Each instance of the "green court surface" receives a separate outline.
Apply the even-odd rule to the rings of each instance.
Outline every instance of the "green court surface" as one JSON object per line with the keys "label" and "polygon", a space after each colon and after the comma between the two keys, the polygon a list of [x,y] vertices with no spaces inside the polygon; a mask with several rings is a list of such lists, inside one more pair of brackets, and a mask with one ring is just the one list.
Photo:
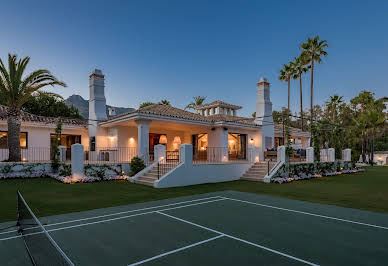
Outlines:
{"label": "green court surface", "polygon": [[[320,265],[388,265],[388,215],[366,211],[233,191],[219,192],[157,201],[40,218],[47,231],[75,265],[260,265],[290,265],[297,264]],[[0,251],[1,265],[32,265],[22,239],[18,234],[15,227],[0,231]],[[43,258],[47,255],[47,242],[38,237],[31,255]],[[0,224],[0,229],[12,225],[12,223]],[[27,228],[25,238],[37,236],[28,233]]]}

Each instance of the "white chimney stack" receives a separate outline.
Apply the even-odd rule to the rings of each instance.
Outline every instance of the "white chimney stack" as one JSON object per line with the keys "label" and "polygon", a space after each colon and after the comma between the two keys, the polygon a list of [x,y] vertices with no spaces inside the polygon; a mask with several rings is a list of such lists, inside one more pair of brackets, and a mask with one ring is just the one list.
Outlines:
{"label": "white chimney stack", "polygon": [[261,133],[262,143],[260,155],[260,160],[264,160],[264,151],[267,149],[273,148],[274,144],[274,126],[272,114],[272,104],[270,100],[270,84],[265,77],[261,77],[257,85],[257,89],[256,112],[256,117],[254,121],[255,125],[261,125]]}
{"label": "white chimney stack", "polygon": [[92,120],[105,120],[107,119],[106,110],[106,99],[104,93],[104,75],[103,75],[101,70],[97,69],[95,69],[90,76],[89,79],[90,96],[89,103],[89,119]]}
{"label": "white chimney stack", "polygon": [[257,89],[256,110],[256,114],[255,123],[259,125],[265,125],[271,123],[273,123],[272,110],[272,103],[270,100],[270,85],[266,78],[263,77],[262,76],[257,84]]}

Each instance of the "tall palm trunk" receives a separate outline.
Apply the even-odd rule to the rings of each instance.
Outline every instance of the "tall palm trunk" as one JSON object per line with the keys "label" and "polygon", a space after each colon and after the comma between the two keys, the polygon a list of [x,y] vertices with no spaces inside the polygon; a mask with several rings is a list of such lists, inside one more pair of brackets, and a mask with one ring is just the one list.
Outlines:
{"label": "tall palm trunk", "polygon": [[300,89],[300,103],[301,119],[301,128],[303,132],[304,127],[303,110],[303,104],[302,87],[302,75],[303,74],[299,73],[299,77]]}
{"label": "tall palm trunk", "polygon": [[288,79],[288,112],[290,109],[290,79]]}
{"label": "tall palm trunk", "polygon": [[[312,55],[311,64],[311,75],[310,96],[310,133],[312,137],[312,135],[313,115],[313,82],[314,64],[314,55]],[[314,138],[310,137],[310,146],[313,146],[313,139]]]}
{"label": "tall palm trunk", "polygon": [[311,121],[311,123],[312,125],[314,116],[313,111],[313,85],[314,69],[314,55],[312,55],[311,62],[311,78],[310,82],[311,80],[310,93],[310,105],[311,119],[310,117]]}
{"label": "tall palm trunk", "polygon": [[22,160],[21,159],[20,137],[20,128],[21,124],[20,113],[20,109],[11,107],[8,110],[7,118],[8,128],[8,141],[9,157],[9,161],[17,162]]}

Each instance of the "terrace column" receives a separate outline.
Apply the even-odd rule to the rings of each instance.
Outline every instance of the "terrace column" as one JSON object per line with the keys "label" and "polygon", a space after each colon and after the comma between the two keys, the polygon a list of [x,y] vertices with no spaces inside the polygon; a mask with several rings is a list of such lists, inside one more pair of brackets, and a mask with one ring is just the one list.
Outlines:
{"label": "terrace column", "polygon": [[213,160],[221,162],[225,162],[229,160],[228,155],[229,155],[228,146],[228,133],[227,128],[222,127],[218,127],[213,129],[208,133],[208,158],[212,158],[212,160]]}
{"label": "terrace column", "polygon": [[135,120],[138,130],[138,141],[137,145],[138,151],[138,157],[142,158],[146,164],[149,160],[149,128],[151,121],[152,120],[142,119],[137,119],[139,120]]}

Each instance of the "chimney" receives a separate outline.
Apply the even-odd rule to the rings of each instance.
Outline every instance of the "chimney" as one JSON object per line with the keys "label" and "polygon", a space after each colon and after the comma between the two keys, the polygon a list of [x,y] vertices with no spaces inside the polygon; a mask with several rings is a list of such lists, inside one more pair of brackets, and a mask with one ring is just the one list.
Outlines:
{"label": "chimney", "polygon": [[273,124],[272,109],[272,104],[270,100],[270,84],[267,80],[267,79],[263,77],[262,76],[257,84],[257,90],[256,109],[256,113],[255,124],[260,125],[264,125]]}
{"label": "chimney", "polygon": [[94,120],[105,120],[107,119],[106,108],[106,99],[104,93],[104,75],[103,75],[101,70],[97,69],[95,69],[90,76],[89,79],[90,96],[89,103],[89,119]]}
{"label": "chimney", "polygon": [[115,116],[116,115],[116,111],[114,107],[109,106],[108,109],[108,115],[111,116]]}

